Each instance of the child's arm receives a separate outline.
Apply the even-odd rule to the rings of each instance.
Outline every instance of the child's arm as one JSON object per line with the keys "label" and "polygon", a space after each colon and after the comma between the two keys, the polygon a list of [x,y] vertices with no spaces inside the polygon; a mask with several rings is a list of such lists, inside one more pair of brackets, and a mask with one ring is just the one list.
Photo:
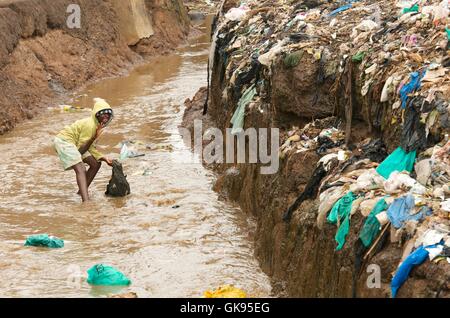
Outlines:
{"label": "child's arm", "polygon": [[99,137],[101,133],[102,125],[98,125],[96,131],[95,135],[90,139],[83,145],[78,149],[79,151],[82,155],[88,151],[94,141]]}
{"label": "child's arm", "polygon": [[112,160],[109,158],[105,157],[101,157],[99,160],[99,161],[103,161],[105,162],[110,166],[112,166]]}

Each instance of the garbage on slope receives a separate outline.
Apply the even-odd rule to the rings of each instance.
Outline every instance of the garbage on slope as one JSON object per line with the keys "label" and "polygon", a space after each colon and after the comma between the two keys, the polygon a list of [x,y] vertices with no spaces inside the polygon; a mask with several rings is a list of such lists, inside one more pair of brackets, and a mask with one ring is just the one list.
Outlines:
{"label": "garbage on slope", "polygon": [[[325,79],[335,80],[335,86],[346,92],[354,89],[360,97],[369,98],[374,103],[365,105],[367,112],[380,113],[382,108],[389,109],[389,124],[401,127],[401,139],[396,150],[389,155],[381,139],[364,140],[351,150],[348,146],[351,130],[351,112],[344,125],[336,117],[316,120],[302,128],[293,127],[282,135],[281,159],[300,152],[314,151],[321,156],[326,175],[315,173],[309,183],[312,194],[302,193],[284,215],[284,220],[288,222],[298,206],[305,200],[317,197],[320,202],[317,221],[318,227],[322,229],[330,211],[340,210],[341,199],[351,192],[357,197],[338,217],[331,217],[331,222],[338,224],[339,249],[345,247],[345,234],[351,226],[351,216],[359,212],[366,219],[360,237],[367,249],[371,249],[381,228],[391,227],[391,242],[403,243],[397,239],[406,231],[410,238],[419,242],[426,231],[432,229],[444,234],[443,251],[449,247],[450,147],[448,136],[450,125],[450,97],[448,0],[388,1],[317,1],[301,3],[295,6],[280,0],[275,7],[273,1],[249,0],[244,3],[249,9],[238,19],[219,19],[215,35],[212,55],[225,63],[221,81],[228,84],[222,95],[223,101],[236,100],[235,119],[239,118],[238,126],[245,129],[245,116],[250,111],[257,110],[263,112],[275,65],[282,63],[287,71],[315,62],[319,67],[318,84]],[[353,87],[347,85],[353,69],[361,86]],[[426,244],[414,246],[415,250],[405,250],[405,256],[428,249]],[[255,88],[251,101],[242,106],[248,90]],[[373,120],[368,123],[381,128],[381,121]],[[395,296],[400,285],[395,278]],[[382,198],[386,204],[377,207]]]}

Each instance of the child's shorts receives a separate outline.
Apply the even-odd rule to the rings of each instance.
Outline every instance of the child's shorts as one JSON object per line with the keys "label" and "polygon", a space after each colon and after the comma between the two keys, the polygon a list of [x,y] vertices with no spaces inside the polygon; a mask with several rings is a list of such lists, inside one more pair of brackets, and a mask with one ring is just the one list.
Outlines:
{"label": "child's shorts", "polygon": [[62,139],[58,137],[55,137],[54,142],[54,147],[62,163],[64,170],[67,170],[77,164],[83,162],[82,160],[91,155],[87,152],[82,156],[78,150],[75,145]]}

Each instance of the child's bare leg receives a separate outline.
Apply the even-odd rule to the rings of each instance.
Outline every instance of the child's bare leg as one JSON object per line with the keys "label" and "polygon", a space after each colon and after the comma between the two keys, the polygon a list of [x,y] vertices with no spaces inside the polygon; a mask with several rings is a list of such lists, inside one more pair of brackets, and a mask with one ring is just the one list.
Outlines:
{"label": "child's bare leg", "polygon": [[87,184],[86,171],[85,167],[83,163],[79,163],[72,167],[73,168],[76,174],[77,183],[79,188],[79,191],[82,197],[82,201],[84,202],[89,200],[88,192],[87,188]]}
{"label": "child's bare leg", "polygon": [[88,189],[90,185],[97,174],[101,166],[101,162],[97,161],[93,156],[90,156],[86,158],[83,161],[89,165],[89,168],[86,174],[87,182],[87,187]]}

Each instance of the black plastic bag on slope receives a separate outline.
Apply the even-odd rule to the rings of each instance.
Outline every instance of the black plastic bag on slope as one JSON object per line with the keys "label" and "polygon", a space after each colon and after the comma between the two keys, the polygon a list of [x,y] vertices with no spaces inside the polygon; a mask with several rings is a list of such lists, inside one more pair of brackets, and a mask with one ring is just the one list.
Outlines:
{"label": "black plastic bag on slope", "polygon": [[388,155],[388,153],[386,147],[384,143],[381,139],[375,139],[362,146],[361,148],[363,152],[363,156],[364,158],[368,158],[372,161],[374,162],[381,163]]}
{"label": "black plastic bag on slope", "polygon": [[322,180],[327,174],[327,172],[321,162],[314,171],[312,176],[309,180],[304,190],[291,206],[287,209],[282,218],[284,222],[289,222],[291,218],[293,213],[302,203],[304,201],[308,199],[312,199],[316,197],[320,184]]}
{"label": "black plastic bag on slope", "polygon": [[339,140],[335,142],[330,138],[326,136],[319,136],[317,140],[318,142],[318,146],[317,151],[316,149],[317,154],[322,155],[327,153],[327,150],[335,147],[339,147],[344,144],[344,140]]}
{"label": "black plastic bag on slope", "polygon": [[404,151],[408,153],[415,150],[420,151],[426,148],[427,144],[427,140],[425,128],[425,124],[421,123],[421,112],[420,110],[423,102],[423,98],[419,96],[419,97],[412,98],[409,104],[406,108],[405,112],[405,116],[401,140],[401,146]]}

